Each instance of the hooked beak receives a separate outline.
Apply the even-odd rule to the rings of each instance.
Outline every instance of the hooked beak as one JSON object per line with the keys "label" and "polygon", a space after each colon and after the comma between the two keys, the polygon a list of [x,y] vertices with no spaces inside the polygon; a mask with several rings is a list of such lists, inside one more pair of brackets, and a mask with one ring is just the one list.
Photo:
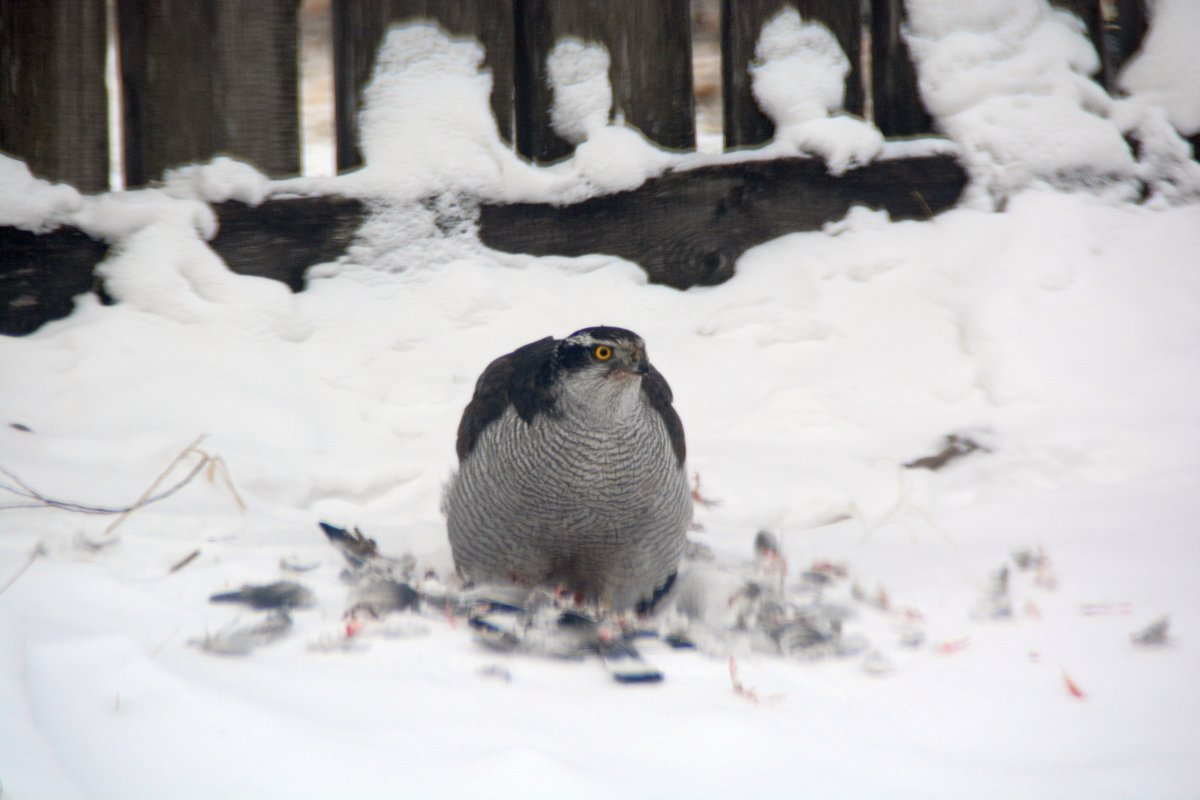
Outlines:
{"label": "hooked beak", "polygon": [[644,350],[639,347],[632,351],[629,363],[625,366],[628,371],[638,376],[646,376],[649,372],[650,366]]}
{"label": "hooked beak", "polygon": [[621,358],[619,362],[615,367],[615,372],[624,374],[630,376],[642,377],[648,374],[650,370],[650,366],[643,351],[639,350],[628,354],[627,357]]}

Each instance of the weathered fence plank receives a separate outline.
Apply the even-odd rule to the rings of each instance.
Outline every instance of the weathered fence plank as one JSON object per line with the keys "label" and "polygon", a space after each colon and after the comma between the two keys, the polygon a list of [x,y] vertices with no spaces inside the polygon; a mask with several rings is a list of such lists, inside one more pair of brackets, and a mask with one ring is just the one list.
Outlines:
{"label": "weathered fence plank", "polygon": [[1108,88],[1112,88],[1114,75],[1111,62],[1107,56],[1108,50],[1105,40],[1105,24],[1099,0],[1050,0],[1051,5],[1073,13],[1083,22],[1087,33],[1100,59],[1100,65],[1093,77],[1104,86]]}
{"label": "weathered fence plank", "polygon": [[0,226],[0,251],[4,257],[0,261],[0,335],[22,335],[32,332],[46,322],[68,316],[74,307],[73,298],[77,295],[98,289],[93,269],[105,256],[109,247],[74,228],[60,228],[50,232],[38,234],[12,227]]}
{"label": "weathered fence plank", "polygon": [[376,55],[386,29],[390,11],[388,0],[334,0],[332,7],[333,52],[334,66],[335,161],[337,171],[342,172],[361,166],[363,161],[359,146],[358,116],[362,105],[362,92],[370,78]]}
{"label": "weathered fence plank", "polygon": [[[680,288],[720,283],[732,277],[736,260],[747,248],[790,232],[813,230],[840,218],[855,204],[888,210],[896,219],[925,218],[956,203],[967,180],[963,169],[951,156],[877,161],[839,176],[829,175],[820,159],[800,158],[720,164],[662,175],[633,190],[565,206],[546,204],[482,205],[478,217],[482,243],[499,250],[540,255],[614,254],[640,264],[652,281]],[[215,205],[220,231],[210,244],[233,272],[280,280],[296,292],[305,289],[308,267],[336,259],[347,250],[369,210],[362,200],[345,197],[274,198],[254,207],[231,201]],[[73,296],[90,290],[107,299],[92,271],[108,247],[69,227],[39,236],[13,228],[0,227],[0,251],[13,255],[0,263],[0,334],[23,334],[70,312]]]}
{"label": "weathered fence plank", "polygon": [[513,0],[333,0],[333,19],[335,90],[336,165],[339,172],[356,168],[363,163],[359,147],[358,113],[362,110],[362,94],[371,77],[376,55],[389,25],[418,20],[433,20],[449,34],[476,38],[485,49],[484,67],[491,71],[493,83],[491,105],[501,137],[506,141],[514,141],[513,99],[514,95],[514,29]]}
{"label": "weathered fence plank", "polygon": [[215,205],[219,226],[218,233],[209,244],[231,270],[239,274],[270,278],[285,283],[295,293],[306,288],[306,272],[310,266],[335,260],[346,252],[367,214],[367,205],[357,198],[336,196],[315,196],[266,201],[258,206],[250,206],[233,200]]}
{"label": "weathered fence plank", "polygon": [[297,18],[298,0],[261,0],[252,4],[234,0],[158,0],[117,4],[121,51],[126,182],[137,187],[160,177],[165,169],[226,154],[249,162],[273,178],[300,173]]}
{"label": "weathered fence plank", "polygon": [[105,85],[106,25],[105,0],[0,0],[0,149],[24,160],[36,176],[69,183],[84,191],[103,191],[109,187],[107,104]]}
{"label": "weathered fence plank", "polygon": [[478,230],[483,244],[505,252],[573,256],[601,252],[637,262],[654,282],[679,288],[720,283],[732,277],[736,260],[748,248],[790,232],[814,230],[843,216],[853,204],[885,209],[896,219],[921,219],[954,205],[966,184],[965,170],[950,156],[877,161],[838,176],[830,175],[820,159],[796,158],[726,164],[670,173],[650,180],[637,189],[595,198],[569,206],[546,204],[482,205]]}
{"label": "weathered fence plank", "polygon": [[862,26],[861,7],[857,0],[722,0],[722,65],[725,145],[727,149],[758,145],[769,141],[774,132],[774,123],[762,113],[754,98],[749,68],[755,57],[755,49],[763,25],[788,5],[796,8],[804,20],[821,22],[834,34],[851,64],[851,69],[846,81],[844,109],[861,116],[863,112],[863,99],[861,69],[861,46]]}
{"label": "weathered fence plank", "polygon": [[1106,24],[1101,0],[1050,0],[1052,5],[1072,12],[1082,20],[1100,59],[1100,66],[1094,76],[1108,91],[1115,91],[1121,68],[1137,50],[1146,33],[1147,25],[1145,0],[1115,0],[1115,19]]}
{"label": "weathered fence plank", "polygon": [[[347,250],[368,212],[363,200],[333,195],[269,200],[256,207],[233,201],[213,205],[220,231],[209,244],[233,272],[278,280],[297,293],[306,287],[306,272],[311,266],[337,259]],[[0,331],[2,335],[22,335],[34,331],[44,323],[67,316],[73,310],[75,296],[91,292],[107,303],[111,301],[94,269],[108,253],[108,245],[68,225],[46,233],[36,234],[13,227],[0,226]]]}
{"label": "weathered fence plank", "polygon": [[687,0],[519,0],[516,6],[516,92],[517,150],[525,156],[540,162],[552,162],[570,155],[574,147],[556,134],[551,125],[553,93],[549,84],[546,57],[563,36],[604,43],[609,53],[614,112],[661,147],[688,150],[695,147],[695,136],[689,5]]}
{"label": "weathered fence plank", "polygon": [[907,21],[904,0],[875,0],[872,4],[871,31],[871,48],[873,112],[874,122],[885,136],[907,136],[932,132],[933,120],[921,100],[916,71],[902,32]]}
{"label": "weathered fence plank", "polygon": [[1117,0],[1116,6],[1118,30],[1116,36],[1115,47],[1112,52],[1114,59],[1114,71],[1118,71],[1140,47],[1148,28],[1146,0]]}

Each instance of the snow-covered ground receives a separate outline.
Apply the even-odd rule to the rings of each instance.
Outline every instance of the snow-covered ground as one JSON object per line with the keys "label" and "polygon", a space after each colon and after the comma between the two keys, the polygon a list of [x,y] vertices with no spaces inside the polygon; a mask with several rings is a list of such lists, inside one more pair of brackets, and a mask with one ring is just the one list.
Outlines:
{"label": "snow-covered ground", "polygon": [[[274,187],[229,162],[174,175],[167,188],[92,200],[34,182],[9,161],[0,179],[27,200],[0,204],[4,221],[64,218],[121,243],[101,269],[116,306],[80,296],[73,314],[26,337],[0,339],[0,467],[50,497],[107,507],[132,504],[191,440],[223,466],[121,520],[43,508],[0,510],[0,783],[11,798],[510,796],[537,797],[747,796],[1195,798],[1200,792],[1200,693],[1194,690],[1200,653],[1200,207],[1173,183],[1139,206],[1127,201],[1140,166],[1129,155],[1129,169],[1069,192],[1054,164],[991,162],[980,178],[1007,200],[1002,214],[973,202],[926,222],[896,222],[862,209],[818,232],[790,235],[747,252],[728,284],[683,292],[648,284],[637,266],[605,256],[540,259],[485,251],[467,226],[437,227],[462,209],[397,204],[374,220],[346,263],[321,267],[305,293],[228,272],[203,241],[214,221],[197,197],[256,196]],[[735,636],[692,652],[642,645],[667,678],[654,686],[619,686],[595,663],[498,654],[481,647],[463,624],[435,614],[391,616],[347,638],[341,561],[315,523],[358,525],[389,555],[409,554],[447,579],[453,572],[438,499],[454,462],[454,429],[478,374],[491,358],[533,339],[602,323],[636,329],[673,388],[688,437],[689,466],[718,505],[697,508],[695,539],[714,549],[718,567],[690,567],[717,609],[760,528],[781,539],[792,586],[814,561],[845,567],[837,592],[864,591],[847,625],[870,638],[872,655],[809,661],[762,652]],[[286,189],[334,188],[404,201],[432,186],[496,196],[580,197],[661,169],[670,161],[618,127],[587,125],[582,157],[547,171],[523,166],[488,135],[485,80],[470,70],[470,50],[409,29],[404,42],[434,48],[377,79],[364,149],[372,166],[360,176],[287,184]],[[254,612],[207,602],[213,592],[281,579],[299,580],[317,594],[286,637],[243,656],[216,656],[199,648],[206,636],[260,619]],[[932,472],[902,464],[937,451],[953,432],[985,447]],[[383,101],[417,88],[453,105],[389,118]],[[1013,614],[996,618],[983,600],[1007,565]],[[1138,646],[1130,635],[1167,614],[1167,643]],[[615,179],[602,166],[615,153],[633,159]],[[1041,569],[1020,569],[1019,552],[1041,555]],[[163,485],[180,480],[200,457],[191,454]]]}

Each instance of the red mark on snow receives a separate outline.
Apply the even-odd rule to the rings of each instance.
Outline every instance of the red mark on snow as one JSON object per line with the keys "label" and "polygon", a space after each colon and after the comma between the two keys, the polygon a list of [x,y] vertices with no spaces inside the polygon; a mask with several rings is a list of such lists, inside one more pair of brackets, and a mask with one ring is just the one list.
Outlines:
{"label": "red mark on snow", "polygon": [[1065,668],[1062,673],[1065,685],[1069,693],[1074,697],[1080,700],[1085,700],[1087,696],[1065,671]]}
{"label": "red mark on snow", "polygon": [[703,495],[701,491],[701,479],[698,472],[694,472],[692,476],[692,497],[694,502],[705,508],[715,507],[720,505],[720,500],[711,499]]}
{"label": "red mark on snow", "polygon": [[951,655],[959,653],[965,650],[969,645],[969,637],[963,637],[958,639],[944,641],[936,646],[935,649],[938,653],[945,655]]}
{"label": "red mark on snow", "polygon": [[845,578],[848,574],[848,570],[845,564],[837,563],[826,560],[818,560],[813,562],[810,567],[810,571],[827,575],[831,577],[840,578]]}
{"label": "red mark on snow", "polygon": [[775,702],[782,699],[782,695],[775,695],[764,698],[760,697],[755,689],[745,687],[740,680],[738,670],[736,659],[730,655],[728,662],[729,673],[733,690],[736,695],[745,699],[754,704],[759,704],[764,701],[771,702]]}

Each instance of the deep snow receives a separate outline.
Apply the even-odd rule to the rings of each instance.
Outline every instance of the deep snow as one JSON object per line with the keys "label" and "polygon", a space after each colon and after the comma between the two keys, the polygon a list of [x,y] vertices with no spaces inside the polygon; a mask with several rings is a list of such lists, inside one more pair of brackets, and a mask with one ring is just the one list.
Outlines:
{"label": "deep snow", "polygon": [[[648,284],[637,266],[604,256],[538,259],[484,251],[465,222],[447,230],[432,223],[466,216],[454,201],[431,209],[403,204],[432,186],[502,197],[573,198],[612,189],[678,162],[618,125],[585,124],[581,156],[545,171],[525,167],[495,142],[472,47],[412,28],[392,34],[411,59],[377,77],[364,148],[372,167],[357,176],[276,186],[228,161],[173,175],[163,189],[92,200],[33,182],[7,161],[0,181],[32,199],[3,211],[31,224],[63,217],[122,244],[101,268],[117,306],[81,296],[74,314],[22,339],[0,339],[0,464],[49,496],[105,506],[132,503],[190,440],[225,462],[245,511],[222,481],[202,478],[104,533],[112,519],[44,509],[0,510],[0,783],[12,798],[121,797],[643,796],[998,797],[1195,797],[1200,790],[1200,695],[1191,688],[1200,663],[1199,514],[1200,510],[1200,206],[1166,190],[1146,205],[1124,202],[1127,192],[1053,190],[1023,164],[979,176],[1007,193],[1004,213],[969,204],[926,222],[897,222],[861,209],[820,232],[790,235],[747,252],[730,283],[682,292]],[[853,621],[894,668],[877,676],[860,657],[809,662],[757,652],[735,637],[697,653],[644,646],[668,679],[655,687],[619,687],[596,664],[493,654],[441,616],[391,617],[346,642],[340,560],[317,531],[316,520],[359,525],[390,555],[411,554],[446,577],[452,572],[438,497],[454,462],[454,427],[480,370],[494,356],[535,338],[604,322],[636,329],[674,389],[703,493],[722,502],[696,515],[724,573],[702,576],[718,609],[759,528],[781,538],[792,580],[814,560],[842,564],[870,596],[886,591],[888,611],[860,602]],[[283,189],[363,192],[396,201],[372,223],[346,263],[319,268],[309,290],[296,296],[271,281],[230,274],[203,241],[216,221],[201,200]],[[194,645],[206,635],[258,617],[208,600],[217,591],[285,577],[315,590],[317,607],[296,612],[292,634],[245,657],[214,657]],[[933,473],[900,465],[936,451],[950,432],[963,432],[987,447]],[[980,617],[980,597],[1003,564],[1012,568],[1013,618]],[[1172,622],[1166,646],[1137,647],[1129,635],[1166,613]],[[1041,547],[1050,561],[1041,573],[1018,571],[1012,552]],[[400,96],[424,111],[389,116],[379,101]],[[757,702],[733,691],[728,655]],[[915,649],[900,642],[916,626],[925,638]],[[315,569],[285,573],[282,561]],[[604,171],[620,154],[625,171]]]}

